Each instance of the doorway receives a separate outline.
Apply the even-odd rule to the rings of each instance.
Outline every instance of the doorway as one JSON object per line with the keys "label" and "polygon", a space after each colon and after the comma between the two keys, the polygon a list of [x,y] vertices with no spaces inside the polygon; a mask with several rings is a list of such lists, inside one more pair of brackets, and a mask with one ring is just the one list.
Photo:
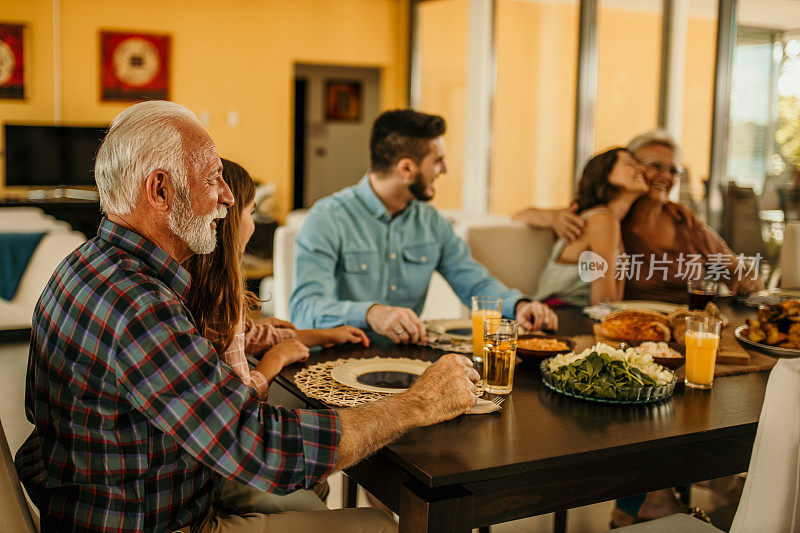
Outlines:
{"label": "doorway", "polygon": [[294,160],[294,184],[293,209],[310,207],[314,202],[343,188],[355,184],[369,168],[369,138],[371,126],[379,111],[379,92],[380,72],[378,68],[301,64],[295,64]]}

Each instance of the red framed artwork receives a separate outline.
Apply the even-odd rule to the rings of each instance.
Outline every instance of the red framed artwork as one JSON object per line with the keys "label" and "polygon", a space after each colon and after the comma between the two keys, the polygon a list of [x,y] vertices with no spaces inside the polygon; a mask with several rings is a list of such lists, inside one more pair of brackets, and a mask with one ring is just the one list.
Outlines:
{"label": "red framed artwork", "polygon": [[100,35],[101,57],[101,101],[137,101],[158,99],[163,100],[169,99],[170,47],[170,36],[140,33],[129,33],[102,31]]}
{"label": "red framed artwork", "polygon": [[0,23],[0,98],[19,99],[25,99],[24,46],[24,25],[18,24]]}
{"label": "red framed artwork", "polygon": [[362,109],[361,86],[361,82],[357,81],[344,81],[328,80],[326,83],[326,100],[325,104],[326,112],[326,120],[357,121],[361,118]]}

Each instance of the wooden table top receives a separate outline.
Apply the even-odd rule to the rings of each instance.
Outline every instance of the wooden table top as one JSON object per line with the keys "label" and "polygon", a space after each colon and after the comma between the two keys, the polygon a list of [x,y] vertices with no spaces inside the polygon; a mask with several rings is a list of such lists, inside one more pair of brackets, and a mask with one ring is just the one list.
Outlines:
{"label": "wooden table top", "polygon": [[[714,438],[753,434],[760,415],[768,374],[764,372],[717,378],[711,391],[687,390],[679,383],[673,397],[665,402],[642,405],[618,405],[597,403],[570,398],[546,389],[542,383],[537,361],[526,361],[517,366],[513,392],[508,396],[501,412],[487,415],[467,415],[433,426],[412,431],[382,451],[396,463],[425,486],[436,487],[451,484],[477,482],[502,476],[590,461],[612,460],[633,452],[651,452],[657,458],[660,448],[673,447]],[[311,363],[350,357],[416,357],[433,361],[445,352],[416,346],[375,345],[367,349],[353,346],[336,347],[313,353]],[[573,335],[587,332],[593,323],[578,310],[563,310],[559,312],[560,321],[559,334]],[[296,365],[285,369],[277,378],[281,385],[300,397],[305,398],[293,384],[292,377],[301,367]],[[726,307],[723,312],[739,317],[753,311]],[[310,399],[310,405],[322,405]]]}

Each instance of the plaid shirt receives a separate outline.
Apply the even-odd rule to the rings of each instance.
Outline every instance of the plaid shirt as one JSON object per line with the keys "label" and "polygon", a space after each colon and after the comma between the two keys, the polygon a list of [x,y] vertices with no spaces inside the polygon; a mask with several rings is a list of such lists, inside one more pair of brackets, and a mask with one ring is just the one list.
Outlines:
{"label": "plaid shirt", "polygon": [[254,388],[245,385],[219,358],[209,342],[200,336],[185,305],[190,279],[187,272],[162,249],[139,235],[104,219],[97,236],[77,249],[59,265],[42,294],[34,314],[26,388],[26,414],[36,428],[17,453],[16,464],[19,475],[40,510],[43,531],[171,531],[200,519],[209,508],[221,475],[265,491],[283,494],[312,485],[330,474],[337,459],[341,425],[333,410],[303,411],[278,408],[259,401]]}

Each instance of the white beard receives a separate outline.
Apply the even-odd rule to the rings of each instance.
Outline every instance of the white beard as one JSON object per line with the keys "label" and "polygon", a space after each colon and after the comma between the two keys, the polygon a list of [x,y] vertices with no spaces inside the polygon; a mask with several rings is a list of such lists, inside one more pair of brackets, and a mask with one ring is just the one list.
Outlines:
{"label": "white beard", "polygon": [[210,225],[216,219],[225,218],[227,214],[227,208],[219,205],[212,213],[202,216],[197,215],[193,212],[190,199],[186,192],[177,188],[174,206],[170,212],[167,219],[169,229],[186,243],[195,254],[210,254],[216,247],[216,229]]}

